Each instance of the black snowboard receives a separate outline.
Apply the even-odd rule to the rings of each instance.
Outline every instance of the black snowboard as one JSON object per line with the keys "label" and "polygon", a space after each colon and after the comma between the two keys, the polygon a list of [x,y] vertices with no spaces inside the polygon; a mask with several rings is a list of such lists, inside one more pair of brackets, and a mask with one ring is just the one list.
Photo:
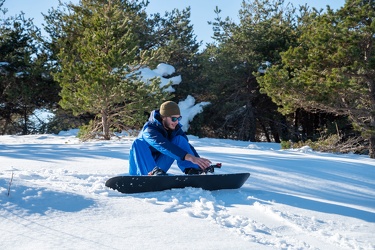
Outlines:
{"label": "black snowboard", "polygon": [[105,185],[110,188],[118,191],[122,193],[135,193],[148,192],[161,191],[170,189],[190,187],[201,188],[205,190],[235,189],[239,188],[243,185],[250,175],[250,173],[235,173],[233,174],[218,174],[196,175],[173,175],[151,176],[116,176],[106,181]]}

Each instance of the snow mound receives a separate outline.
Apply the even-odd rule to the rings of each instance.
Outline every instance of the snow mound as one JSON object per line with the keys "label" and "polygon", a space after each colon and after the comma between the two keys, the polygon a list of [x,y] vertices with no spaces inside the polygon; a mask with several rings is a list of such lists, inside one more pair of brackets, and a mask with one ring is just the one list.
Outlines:
{"label": "snow mound", "polygon": [[182,80],[181,76],[176,76],[168,78],[167,77],[171,75],[175,72],[175,68],[173,66],[166,64],[159,64],[156,69],[153,70],[147,67],[143,68],[139,70],[140,76],[139,76],[142,81],[146,84],[150,83],[150,80],[155,78],[159,78],[161,80],[160,87],[163,87],[172,82],[172,84],[173,85],[168,88],[165,90],[168,92],[174,92],[175,90],[172,86],[175,85],[181,84]]}
{"label": "snow mound", "polygon": [[189,124],[193,119],[196,115],[202,112],[204,107],[210,104],[210,102],[203,102],[196,104],[195,103],[195,98],[190,95],[184,100],[179,102],[178,104],[182,115],[182,119],[180,122],[183,126],[183,130],[186,131],[189,129]]}

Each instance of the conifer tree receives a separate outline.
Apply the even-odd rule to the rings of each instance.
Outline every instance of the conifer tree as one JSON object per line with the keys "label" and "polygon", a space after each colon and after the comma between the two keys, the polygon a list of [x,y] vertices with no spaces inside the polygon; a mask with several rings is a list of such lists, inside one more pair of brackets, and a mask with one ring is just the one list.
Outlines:
{"label": "conifer tree", "polygon": [[171,97],[159,87],[159,80],[155,80],[146,85],[137,78],[137,70],[148,63],[152,58],[152,53],[140,50],[139,29],[143,26],[144,17],[143,4],[136,1],[110,0],[82,0],[79,5],[67,4],[63,5],[70,11],[66,13],[58,10],[50,13],[48,20],[50,33],[57,34],[58,68],[54,78],[59,82],[62,89],[60,94],[62,98],[60,104],[63,108],[73,110],[75,114],[92,113],[97,119],[91,122],[88,132],[95,132],[101,129],[104,139],[110,139],[110,129],[122,129],[137,125],[144,121],[145,112],[154,108],[164,100]]}
{"label": "conifer tree", "polygon": [[185,9],[181,10],[174,9],[170,12],[166,12],[163,17],[158,13],[148,20],[149,31],[148,38],[146,41],[145,48],[159,48],[159,60],[165,62],[174,66],[176,70],[176,75],[181,75],[184,83],[176,86],[176,96],[182,99],[188,95],[193,93],[197,96],[203,86],[199,86],[196,79],[199,74],[197,71],[196,59],[200,43],[196,41],[196,37],[193,30],[193,26],[190,22],[190,6]]}
{"label": "conifer tree", "polygon": [[279,142],[282,132],[280,122],[281,118],[276,106],[266,94],[259,93],[259,86],[254,74],[262,64],[268,61],[273,63],[280,60],[279,52],[287,49],[295,40],[295,36],[293,32],[293,21],[291,16],[294,10],[293,8],[284,8],[283,1],[277,0],[272,1],[264,0],[257,1],[244,1],[240,13],[240,23],[236,24],[228,18],[224,20],[219,16],[220,10],[216,9],[218,17],[213,24],[217,44],[212,44],[202,53],[203,62],[205,69],[205,80],[209,83],[213,106],[209,109],[211,118],[208,122],[220,136],[253,141],[259,140],[259,133],[266,134],[267,140],[272,137]]}
{"label": "conifer tree", "polygon": [[38,130],[31,121],[30,117],[36,109],[50,108],[55,105],[57,101],[59,88],[52,79],[46,67],[46,63],[48,59],[44,50],[38,44],[41,38],[40,31],[33,23],[31,19],[26,19],[23,13],[10,17],[6,17],[0,21],[0,28],[0,114],[1,134],[28,134],[34,132],[45,132]]}
{"label": "conifer tree", "polygon": [[375,1],[353,0],[346,2],[345,6],[336,12],[328,8],[326,13],[312,13],[301,28],[301,35],[298,42],[298,46],[293,46],[286,52],[282,54],[282,64],[273,67],[266,72],[265,76],[258,79],[265,92],[279,105],[284,113],[291,112],[299,107],[308,110],[329,112],[335,114],[348,116],[356,127],[370,142],[370,157],[375,158],[375,55],[375,48],[374,44],[375,36]]}

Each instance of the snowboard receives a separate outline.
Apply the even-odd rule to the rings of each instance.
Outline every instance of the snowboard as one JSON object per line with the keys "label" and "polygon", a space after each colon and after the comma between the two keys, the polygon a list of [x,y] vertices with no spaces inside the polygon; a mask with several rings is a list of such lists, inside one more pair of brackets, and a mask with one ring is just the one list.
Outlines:
{"label": "snowboard", "polygon": [[183,188],[188,187],[201,188],[205,190],[237,189],[241,187],[249,177],[251,173],[234,173],[232,174],[214,174],[192,175],[167,175],[145,176],[118,176],[108,179],[105,184],[109,188],[116,190],[120,192],[129,194],[136,193],[162,191],[170,189]]}

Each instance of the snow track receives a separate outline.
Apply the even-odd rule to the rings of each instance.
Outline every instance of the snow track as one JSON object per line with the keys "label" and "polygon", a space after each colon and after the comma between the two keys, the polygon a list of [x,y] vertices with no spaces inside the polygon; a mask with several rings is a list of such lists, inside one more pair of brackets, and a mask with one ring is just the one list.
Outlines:
{"label": "snow track", "polygon": [[[211,192],[198,189],[193,189],[187,188],[182,191],[167,191],[165,196],[157,198],[148,198],[153,195],[141,195],[149,202],[155,204],[161,204],[165,205],[164,212],[171,213],[180,213],[185,216],[207,220],[211,223],[219,227],[227,229],[230,233],[238,235],[246,241],[253,242],[276,249],[351,249],[359,243],[355,240],[331,233],[337,225],[331,221],[320,221],[313,217],[284,212],[274,209],[278,204],[267,201],[253,201],[254,197],[247,197],[242,191],[219,191]],[[218,199],[221,198],[228,199],[230,193],[230,200],[236,200],[237,205],[231,204],[227,207],[225,201]]]}

